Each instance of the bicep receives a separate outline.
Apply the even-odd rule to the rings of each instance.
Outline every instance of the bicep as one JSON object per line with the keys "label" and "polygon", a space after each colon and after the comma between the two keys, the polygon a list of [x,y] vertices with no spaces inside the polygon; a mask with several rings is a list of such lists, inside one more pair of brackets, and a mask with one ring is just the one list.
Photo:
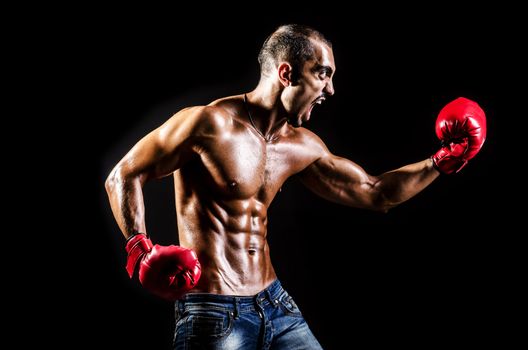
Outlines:
{"label": "bicep", "polygon": [[118,165],[121,172],[128,176],[140,177],[144,180],[163,177],[169,175],[180,167],[192,156],[193,150],[193,131],[197,123],[198,116],[195,111],[184,110],[175,115],[161,126],[151,132],[140,140],[125,156]]}
{"label": "bicep", "polygon": [[363,168],[357,164],[347,159],[333,155],[329,152],[325,152],[325,154],[308,166],[304,171],[299,174],[302,183],[319,196],[334,202],[355,207],[367,208],[371,208],[375,207],[377,178],[367,174]]}

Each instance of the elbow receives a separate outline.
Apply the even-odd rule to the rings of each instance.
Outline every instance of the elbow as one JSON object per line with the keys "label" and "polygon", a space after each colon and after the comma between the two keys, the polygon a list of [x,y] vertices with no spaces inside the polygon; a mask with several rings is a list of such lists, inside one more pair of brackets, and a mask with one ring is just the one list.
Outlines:
{"label": "elbow", "polygon": [[396,202],[390,200],[382,191],[375,191],[372,196],[371,207],[372,210],[385,214],[389,212],[389,210],[397,206],[400,203],[394,203]]}
{"label": "elbow", "polygon": [[394,208],[397,205],[393,205],[387,204],[383,206],[378,210],[378,211],[384,214],[387,214],[388,213],[390,209]]}
{"label": "elbow", "polygon": [[385,204],[377,204],[372,206],[371,208],[372,210],[383,214],[387,214],[388,213],[390,209],[394,207],[394,205],[391,205],[387,203]]}
{"label": "elbow", "polygon": [[108,194],[109,195],[126,187],[133,184],[138,184],[142,187],[146,180],[146,176],[131,171],[129,167],[120,163],[114,168],[108,176],[105,181],[105,188]]}
{"label": "elbow", "polygon": [[112,170],[108,176],[105,181],[105,187],[106,191],[109,195],[115,191],[115,190],[119,185],[119,184],[124,182],[125,175],[124,175],[122,167],[118,165]]}
{"label": "elbow", "polygon": [[104,185],[105,185],[106,192],[109,194],[113,192],[113,191],[116,186],[117,181],[115,168],[108,176],[105,181]]}

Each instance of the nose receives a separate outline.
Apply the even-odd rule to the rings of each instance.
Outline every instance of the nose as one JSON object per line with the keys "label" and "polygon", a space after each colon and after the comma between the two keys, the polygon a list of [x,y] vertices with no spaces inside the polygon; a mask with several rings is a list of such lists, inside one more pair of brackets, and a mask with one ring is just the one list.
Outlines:
{"label": "nose", "polygon": [[323,90],[326,95],[330,96],[334,95],[335,91],[334,90],[333,83],[332,79],[329,79],[325,86],[324,90]]}

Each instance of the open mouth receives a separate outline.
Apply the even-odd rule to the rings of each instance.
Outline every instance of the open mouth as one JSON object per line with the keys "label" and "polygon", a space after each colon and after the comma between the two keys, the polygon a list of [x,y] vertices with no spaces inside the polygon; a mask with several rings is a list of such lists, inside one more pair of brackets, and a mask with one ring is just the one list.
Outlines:
{"label": "open mouth", "polygon": [[312,101],[312,105],[318,104],[319,105],[323,104],[321,103],[327,98],[323,97],[318,97],[313,103]]}

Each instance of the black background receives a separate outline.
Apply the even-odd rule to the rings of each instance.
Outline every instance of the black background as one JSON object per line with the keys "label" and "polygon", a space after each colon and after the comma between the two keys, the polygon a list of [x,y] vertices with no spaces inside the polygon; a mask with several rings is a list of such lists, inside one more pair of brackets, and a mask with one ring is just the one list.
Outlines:
{"label": "black background", "polygon": [[[50,268],[46,269],[45,284],[53,286],[53,302],[43,307],[45,319],[59,309],[62,321],[48,336],[53,342],[102,347],[109,345],[122,349],[170,349],[174,324],[171,304],[151,296],[125,274],[124,240],[111,216],[103,181],[113,166],[137,140],[184,106],[208,103],[216,98],[250,91],[258,81],[257,53],[265,37],[282,23],[302,23],[317,28],[333,42],[337,70],[334,80],[336,94],[315,110],[307,127],[319,134],[333,153],[355,161],[373,175],[431,156],[439,147],[433,128],[436,115],[443,105],[461,95],[477,101],[488,115],[488,138],[482,150],[459,175],[442,176],[414,199],[384,214],[343,207],[321,200],[293,179],[287,182],[269,210],[269,240],[275,269],[284,286],[293,295],[313,331],[326,350],[348,347],[411,346],[426,347],[437,344],[503,344],[517,329],[509,314],[516,306],[519,230],[513,229],[517,212],[510,198],[523,189],[512,163],[510,140],[524,112],[516,107],[523,97],[517,86],[523,86],[520,28],[515,9],[479,11],[462,7],[422,9],[393,8],[346,11],[322,4],[312,9],[259,8],[221,9],[190,8],[145,10],[138,8],[76,10],[49,25],[50,31],[34,33],[41,48],[57,52],[41,62],[46,80],[56,80],[60,88],[44,91],[53,97],[44,99],[65,117],[46,122],[68,130],[50,138],[54,156],[47,159],[47,169],[56,167],[60,180],[48,196],[62,194],[61,225],[56,228],[56,253],[49,257]],[[154,241],[161,244],[177,244],[172,182],[170,178],[148,184],[145,190],[148,229]]]}

